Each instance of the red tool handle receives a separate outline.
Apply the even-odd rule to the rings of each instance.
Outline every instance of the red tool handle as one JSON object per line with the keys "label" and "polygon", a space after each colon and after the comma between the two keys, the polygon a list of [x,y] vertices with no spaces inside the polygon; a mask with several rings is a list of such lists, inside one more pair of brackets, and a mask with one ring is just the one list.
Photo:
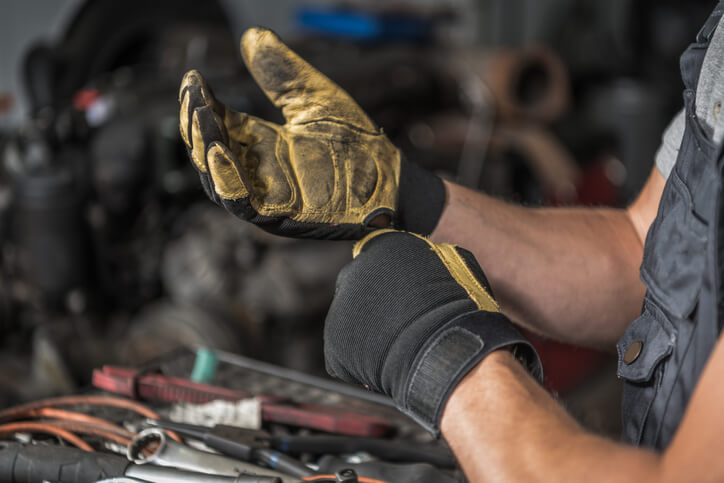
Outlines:
{"label": "red tool handle", "polygon": [[271,396],[257,395],[215,386],[193,382],[186,379],[166,376],[158,373],[140,373],[133,369],[108,366],[93,371],[92,384],[99,389],[133,398],[167,403],[188,402],[198,404],[218,400],[236,401],[254,396],[262,401],[262,421],[305,427],[332,433],[354,436],[379,437],[391,431],[393,427],[390,422],[382,418],[316,405],[307,405],[295,406],[279,404],[280,398]]}

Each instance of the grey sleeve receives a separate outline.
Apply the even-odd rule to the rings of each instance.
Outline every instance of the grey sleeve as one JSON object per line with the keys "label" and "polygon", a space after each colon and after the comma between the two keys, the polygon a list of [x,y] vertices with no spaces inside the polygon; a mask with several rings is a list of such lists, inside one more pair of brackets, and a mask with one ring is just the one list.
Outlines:
{"label": "grey sleeve", "polygon": [[665,130],[662,136],[662,142],[655,156],[655,162],[658,169],[664,178],[668,179],[670,173],[676,161],[682,140],[685,126],[685,114],[683,108],[676,115]]}

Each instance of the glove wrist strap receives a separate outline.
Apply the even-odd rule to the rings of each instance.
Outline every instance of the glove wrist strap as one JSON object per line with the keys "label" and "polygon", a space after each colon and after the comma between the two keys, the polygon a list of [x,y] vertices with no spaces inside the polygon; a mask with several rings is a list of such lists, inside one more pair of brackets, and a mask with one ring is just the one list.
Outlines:
{"label": "glove wrist strap", "polygon": [[459,316],[437,331],[416,357],[408,378],[405,391],[400,409],[435,436],[439,436],[439,423],[447,400],[458,383],[484,358],[493,351],[506,347],[515,346],[518,356],[522,357],[532,375],[542,382],[542,367],[537,354],[532,346],[503,314],[477,311]]}

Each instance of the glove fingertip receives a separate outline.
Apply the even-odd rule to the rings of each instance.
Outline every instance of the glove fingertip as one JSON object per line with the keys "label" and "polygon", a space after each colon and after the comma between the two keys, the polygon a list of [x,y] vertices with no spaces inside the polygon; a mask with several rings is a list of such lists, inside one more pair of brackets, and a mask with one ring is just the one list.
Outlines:
{"label": "glove fingertip", "polygon": [[262,47],[276,47],[280,44],[283,44],[279,36],[272,30],[262,26],[255,26],[246,30],[242,36],[240,43],[240,49],[245,62],[251,62],[256,51]]}
{"label": "glove fingertip", "polygon": [[198,70],[193,69],[186,72],[183,77],[180,85],[179,92],[179,103],[189,86],[194,85],[198,85],[200,80],[203,80],[203,78]]}
{"label": "glove fingertip", "polygon": [[206,160],[211,178],[213,182],[215,192],[222,198],[229,200],[234,200],[245,199],[249,197],[249,191],[234,157],[228,148],[221,142],[215,141],[210,146],[206,154]]}

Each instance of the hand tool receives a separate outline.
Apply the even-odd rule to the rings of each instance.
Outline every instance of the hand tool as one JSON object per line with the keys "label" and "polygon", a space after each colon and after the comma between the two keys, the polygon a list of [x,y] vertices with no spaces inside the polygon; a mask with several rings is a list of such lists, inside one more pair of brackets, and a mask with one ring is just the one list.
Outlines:
{"label": "hand tool", "polygon": [[[377,417],[333,408],[306,404],[298,405],[280,404],[281,398],[260,395],[256,395],[220,387],[197,383],[181,378],[171,377],[156,373],[139,373],[133,369],[105,366],[100,370],[96,369],[93,373],[93,385],[97,388],[135,398],[169,403],[182,402],[203,403],[218,399],[234,401],[250,397],[256,397],[262,401],[262,421],[305,427],[327,432],[357,436],[381,436],[393,430],[393,425],[387,420]],[[159,417],[147,416],[154,419]]]}
{"label": "hand tool", "polygon": [[[285,456],[298,464],[302,463],[285,455],[285,453],[342,454],[365,452],[391,462],[415,462],[428,463],[441,468],[456,468],[456,461],[451,452],[444,447],[403,441],[395,441],[376,438],[366,438],[330,435],[297,436],[287,435],[275,436],[263,431],[224,425],[216,425],[212,428],[162,420],[146,419],[149,425],[173,431],[183,436],[192,437],[221,452],[240,459],[248,460],[250,452],[257,448],[271,448],[279,451]],[[270,466],[283,472],[287,472],[279,466]],[[294,476],[310,476],[299,474]]]}
{"label": "hand tool", "polygon": [[335,455],[365,452],[389,462],[412,463],[410,462],[428,463],[440,468],[455,468],[457,464],[452,452],[445,448],[440,446],[403,441],[388,440],[377,438],[365,438],[329,435],[300,436],[282,435],[280,436],[270,436],[269,443],[271,447],[280,451],[292,453],[335,454]]}
{"label": "hand tool", "polygon": [[150,420],[146,422],[153,426],[174,431],[186,437],[191,437],[202,441],[209,447],[229,456],[246,461],[260,463],[273,469],[297,477],[314,476],[316,473],[300,461],[280,452],[269,448],[269,440],[257,437],[261,432],[251,430],[247,431],[243,430],[237,432],[235,427],[221,425],[217,425],[212,428],[163,420]]}
{"label": "hand tool", "polygon": [[291,369],[260,361],[236,354],[215,349],[214,352],[220,361],[242,368],[269,375],[289,380],[359,399],[389,407],[395,407],[394,403],[391,398],[380,394],[365,390],[359,387],[353,385],[315,376]]}
{"label": "hand tool", "polygon": [[103,453],[91,453],[70,447],[43,445],[23,445],[18,442],[0,443],[0,481],[11,483],[23,483],[33,481],[52,481],[58,483],[89,483],[108,478],[119,478],[124,477],[136,480],[162,483],[280,483],[278,478],[268,476],[248,475],[226,476],[212,475],[150,465],[136,465],[119,456]]}
{"label": "hand tool", "polygon": [[149,428],[140,432],[132,441],[127,450],[127,456],[130,461],[139,465],[151,464],[159,466],[172,467],[195,472],[225,476],[236,476],[249,474],[269,477],[269,481],[277,481],[285,483],[298,483],[300,480],[269,469],[246,463],[224,456],[195,449],[168,439],[162,430],[155,428]]}

